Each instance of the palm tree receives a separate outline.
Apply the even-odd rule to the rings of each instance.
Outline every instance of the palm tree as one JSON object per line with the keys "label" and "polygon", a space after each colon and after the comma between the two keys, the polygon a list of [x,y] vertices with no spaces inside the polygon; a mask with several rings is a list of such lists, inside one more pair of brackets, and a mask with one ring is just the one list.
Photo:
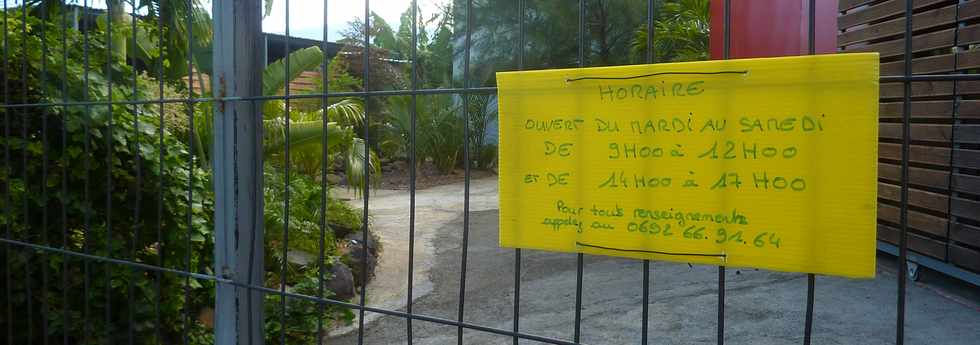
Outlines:
{"label": "palm tree", "polygon": [[[366,169],[371,169],[371,176],[380,176],[380,162],[375,154],[371,154],[370,162],[365,163],[365,141],[354,135],[354,127],[363,125],[364,117],[364,106],[356,99],[343,99],[316,111],[291,110],[288,115],[288,122],[284,102],[280,100],[266,101],[263,106],[264,128],[264,153],[274,159],[280,159],[287,143],[294,156],[299,156],[308,162],[303,162],[305,166],[319,167],[323,150],[342,157],[345,161],[346,172],[348,185],[363,189],[363,179]],[[287,82],[296,78],[303,72],[317,68],[324,61],[324,54],[320,48],[314,46],[297,50],[287,56],[268,65],[263,73],[263,94],[269,96],[281,93]],[[212,139],[212,125],[209,106],[195,113],[195,121],[196,133],[192,133],[192,140],[205,143]],[[202,149],[197,153],[204,157],[209,157],[206,145],[194,145]],[[327,139],[327,146],[323,147],[320,139],[325,135]],[[287,70],[286,58],[289,62]]]}
{"label": "palm tree", "polygon": [[[126,13],[126,0],[107,0],[108,16],[114,30],[120,30],[119,34],[113,35],[112,46],[113,54],[122,61],[127,57],[134,61],[141,60],[147,65],[155,65],[161,61],[169,61],[163,74],[156,77],[175,81],[191,72],[190,65],[194,66],[201,92],[207,92],[201,74],[210,72],[210,59],[212,32],[210,17],[198,0],[181,0],[129,1],[135,10],[147,12],[143,25],[136,25],[136,40],[133,52],[127,49],[132,38],[133,17]],[[290,112],[288,122],[280,101],[269,101],[264,105],[265,131],[265,154],[277,156],[288,144],[291,149],[339,151],[346,157],[348,185],[363,188],[363,175],[366,169],[372,169],[375,177],[380,174],[380,164],[375,156],[365,165],[364,141],[353,135],[354,119],[363,120],[363,106],[357,101],[345,100],[328,106],[325,112]],[[293,80],[304,71],[315,69],[323,60],[325,54],[317,47],[310,47],[293,52],[286,57],[267,66],[263,73],[263,95],[274,95],[279,93],[289,80]],[[202,105],[195,114],[195,133],[189,133],[201,157],[208,157],[208,145],[202,145],[211,141],[212,129],[210,108]],[[318,139],[325,134],[328,140],[327,147],[322,147]],[[265,0],[265,15],[271,11],[272,0]],[[328,123],[324,127],[322,119],[327,116]],[[163,51],[158,51],[158,45],[163,45]],[[312,159],[321,156],[309,154]],[[289,58],[289,70],[285,68]],[[194,54],[188,54],[191,48]]]}

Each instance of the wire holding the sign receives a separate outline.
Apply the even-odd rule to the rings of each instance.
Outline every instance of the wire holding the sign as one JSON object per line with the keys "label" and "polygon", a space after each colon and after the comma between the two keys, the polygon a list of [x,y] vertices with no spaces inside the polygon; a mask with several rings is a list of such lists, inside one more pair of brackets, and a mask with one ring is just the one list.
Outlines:
{"label": "wire holding the sign", "polygon": [[644,253],[677,256],[687,256],[710,257],[717,257],[724,261],[727,255],[724,253],[715,254],[707,253],[680,253],[660,251],[635,249],[628,249],[608,247],[590,244],[576,241],[576,245],[580,246],[620,252],[625,252]]}
{"label": "wire holding the sign", "polygon": [[567,78],[565,82],[572,82],[584,80],[627,80],[644,78],[665,75],[713,75],[736,74],[746,75],[750,72],[747,70],[741,70],[739,71],[727,71],[705,72],[661,72],[629,76],[612,77],[602,76],[591,76],[571,78]]}

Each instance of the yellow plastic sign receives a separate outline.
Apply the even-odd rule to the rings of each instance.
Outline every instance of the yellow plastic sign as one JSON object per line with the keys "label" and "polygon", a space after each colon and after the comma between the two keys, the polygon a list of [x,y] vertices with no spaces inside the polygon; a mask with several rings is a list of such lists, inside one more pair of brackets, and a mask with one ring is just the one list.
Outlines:
{"label": "yellow plastic sign", "polygon": [[500,246],[765,269],[858,277],[875,276],[878,101],[879,60],[877,53],[754,59],[498,73],[499,119]]}

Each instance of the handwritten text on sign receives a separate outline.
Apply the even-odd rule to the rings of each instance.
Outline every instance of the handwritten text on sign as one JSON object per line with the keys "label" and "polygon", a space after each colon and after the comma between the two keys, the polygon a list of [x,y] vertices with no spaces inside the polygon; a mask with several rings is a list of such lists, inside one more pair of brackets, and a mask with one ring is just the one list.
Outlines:
{"label": "handwritten text on sign", "polygon": [[584,253],[862,277],[874,276],[875,247],[878,69],[878,54],[842,54],[804,57],[773,58],[523,72],[497,73],[500,119],[500,238],[501,246]]}

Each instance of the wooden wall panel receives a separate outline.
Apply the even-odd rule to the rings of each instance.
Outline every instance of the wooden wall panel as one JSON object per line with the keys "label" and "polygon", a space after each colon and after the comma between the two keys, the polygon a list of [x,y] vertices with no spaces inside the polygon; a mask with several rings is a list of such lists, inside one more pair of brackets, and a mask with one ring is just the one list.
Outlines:
{"label": "wooden wall panel", "polygon": [[[910,250],[980,274],[980,81],[933,81],[911,83],[911,145],[909,149],[908,242]],[[943,74],[980,73],[980,50],[973,46],[980,44],[980,0],[914,0],[911,72],[915,74]],[[879,52],[881,59],[881,76],[904,74],[905,34],[905,0],[839,0],[838,52]],[[900,83],[881,84],[880,96],[878,212],[880,240],[898,244],[901,208],[901,173],[904,102],[904,85]]]}

